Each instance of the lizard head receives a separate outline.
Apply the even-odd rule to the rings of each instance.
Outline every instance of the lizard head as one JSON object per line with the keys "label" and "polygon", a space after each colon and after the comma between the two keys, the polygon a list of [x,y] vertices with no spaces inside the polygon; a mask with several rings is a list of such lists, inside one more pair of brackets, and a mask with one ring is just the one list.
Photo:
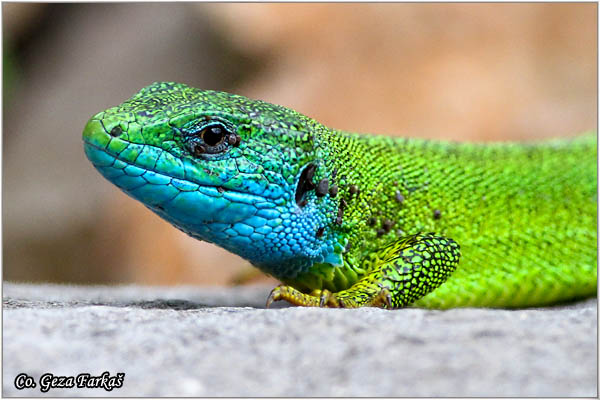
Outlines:
{"label": "lizard head", "polygon": [[322,160],[327,158],[327,146],[322,145],[327,136],[327,128],[307,117],[287,108],[222,92],[198,90],[179,83],[159,82],[146,87],[122,104],[97,114],[89,120],[83,132],[84,147],[87,156],[101,174],[125,192],[183,231],[199,239],[215,243],[243,257],[272,275],[292,277],[316,263],[341,263],[341,247],[334,231],[338,202],[323,186],[315,185],[330,175]]}

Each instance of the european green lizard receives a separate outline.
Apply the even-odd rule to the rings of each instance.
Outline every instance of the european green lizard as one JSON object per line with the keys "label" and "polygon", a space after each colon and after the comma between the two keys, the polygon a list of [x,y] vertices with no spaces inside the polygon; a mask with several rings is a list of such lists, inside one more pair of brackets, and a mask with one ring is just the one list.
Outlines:
{"label": "european green lizard", "polygon": [[285,284],[273,289],[267,302],[284,299],[298,305],[336,307],[378,306],[391,309],[411,305],[435,308],[466,306],[518,307],[550,304],[595,295],[597,283],[597,140],[595,134],[535,144],[498,143],[472,144],[358,135],[327,128],[316,121],[287,108],[226,93],[194,89],[183,84],[159,82],[145,88],[124,103],[92,116],[83,132],[85,152],[96,168],[111,182],[186,233],[234,252]]}

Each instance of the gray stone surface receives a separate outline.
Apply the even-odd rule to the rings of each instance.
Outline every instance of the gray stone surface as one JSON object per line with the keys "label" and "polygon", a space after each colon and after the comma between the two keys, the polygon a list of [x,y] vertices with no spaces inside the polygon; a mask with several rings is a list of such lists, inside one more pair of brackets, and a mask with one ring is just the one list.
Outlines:
{"label": "gray stone surface", "polygon": [[126,373],[122,388],[107,392],[102,389],[54,389],[45,394],[52,396],[440,396],[576,396],[596,397],[597,393],[597,299],[554,308],[515,310],[459,309],[444,311],[409,309],[390,311],[375,309],[343,310],[295,308],[263,309],[269,287],[222,288],[80,287],[5,283],[3,287],[3,395],[8,396],[40,396],[39,388],[17,391],[13,382],[18,373],[24,372],[38,380],[43,373],[50,372],[56,375],[76,375],[83,372],[99,375],[105,371]]}

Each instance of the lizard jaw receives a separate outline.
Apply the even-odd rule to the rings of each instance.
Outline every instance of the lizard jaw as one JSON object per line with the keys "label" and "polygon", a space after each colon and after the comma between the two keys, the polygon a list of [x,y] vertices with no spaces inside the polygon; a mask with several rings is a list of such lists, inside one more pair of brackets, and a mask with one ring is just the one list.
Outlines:
{"label": "lizard jaw", "polygon": [[271,208],[277,206],[268,199],[252,194],[235,191],[218,186],[198,184],[154,170],[147,169],[126,161],[92,143],[85,141],[84,145],[85,153],[97,170],[107,179],[113,183],[127,194],[139,201],[158,214],[186,231],[193,231],[202,225],[215,223],[228,224],[234,224],[245,220],[260,213],[260,209]]}

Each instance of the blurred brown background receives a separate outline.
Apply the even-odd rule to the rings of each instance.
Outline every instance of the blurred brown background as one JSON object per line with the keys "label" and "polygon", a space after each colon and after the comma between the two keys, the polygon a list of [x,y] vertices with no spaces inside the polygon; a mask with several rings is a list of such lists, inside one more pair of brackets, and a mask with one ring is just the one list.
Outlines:
{"label": "blurred brown background", "polygon": [[391,135],[464,140],[521,140],[574,135],[597,126],[597,4],[231,4],[35,4],[3,3],[3,273],[6,280],[84,283],[201,284],[230,284],[253,276],[247,262],[220,249],[184,236],[103,179],[85,159],[80,136],[83,125],[92,114],[119,103],[153,81],[176,80],[199,88],[224,90],[289,106],[334,128]]}

